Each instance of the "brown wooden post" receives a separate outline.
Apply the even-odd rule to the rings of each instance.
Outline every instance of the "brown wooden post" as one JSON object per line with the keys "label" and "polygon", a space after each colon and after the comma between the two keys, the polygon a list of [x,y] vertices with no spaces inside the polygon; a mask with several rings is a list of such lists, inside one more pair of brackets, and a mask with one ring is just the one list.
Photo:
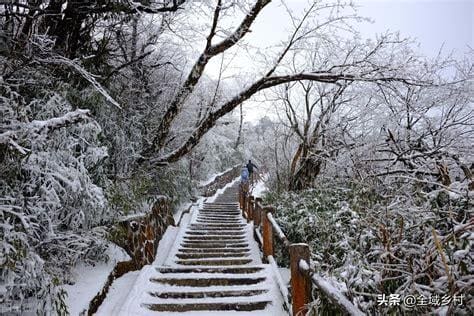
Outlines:
{"label": "brown wooden post", "polygon": [[243,207],[242,205],[242,215],[245,219],[246,218],[247,206],[247,200],[248,198],[246,193],[244,190],[243,194],[242,203]]}
{"label": "brown wooden post", "polygon": [[250,195],[248,201],[247,216],[247,220],[249,223],[252,219],[253,220],[254,199],[254,196]]}
{"label": "brown wooden post", "polygon": [[267,262],[267,257],[270,255],[274,256],[273,243],[273,230],[272,225],[267,216],[268,213],[274,213],[274,208],[272,207],[264,207],[263,210],[262,214],[263,230],[263,249],[264,261]]}
{"label": "brown wooden post", "polygon": [[239,187],[239,201],[240,209],[244,208],[243,207],[242,199],[243,195],[243,191],[242,186],[241,184]]}
{"label": "brown wooden post", "polygon": [[261,222],[261,210],[262,198],[256,198],[255,201],[254,216],[253,218],[255,227],[256,226],[260,226]]}
{"label": "brown wooden post", "polygon": [[291,244],[289,247],[291,277],[292,306],[293,315],[305,315],[307,311],[307,305],[310,301],[311,297],[311,279],[300,271],[299,264],[300,260],[305,260],[309,266],[310,258],[310,249],[308,245],[303,243]]}

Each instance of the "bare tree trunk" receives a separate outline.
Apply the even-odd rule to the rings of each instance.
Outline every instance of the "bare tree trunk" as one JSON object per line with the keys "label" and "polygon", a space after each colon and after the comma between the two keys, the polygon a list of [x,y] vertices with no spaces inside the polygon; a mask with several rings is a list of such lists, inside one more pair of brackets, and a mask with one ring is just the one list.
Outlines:
{"label": "bare tree trunk", "polygon": [[321,159],[317,159],[313,156],[303,156],[300,161],[299,167],[296,173],[292,173],[290,177],[289,186],[289,190],[293,191],[297,191],[306,189],[314,185],[315,180],[321,171],[322,163]]}
{"label": "bare tree trunk", "polygon": [[243,114],[243,110],[242,105],[241,103],[239,108],[240,110],[240,121],[239,125],[238,136],[235,144],[234,149],[237,149],[240,144],[242,136],[243,118],[244,118]]}
{"label": "bare tree trunk", "polygon": [[295,173],[297,164],[300,159],[302,152],[303,148],[303,144],[300,144],[294,156],[291,164],[290,173],[292,175]]}
{"label": "bare tree trunk", "polygon": [[277,192],[280,192],[281,188],[281,180],[280,171],[279,173],[280,168],[278,152],[278,142],[275,142],[274,145],[274,149],[275,165],[276,169],[277,187]]}

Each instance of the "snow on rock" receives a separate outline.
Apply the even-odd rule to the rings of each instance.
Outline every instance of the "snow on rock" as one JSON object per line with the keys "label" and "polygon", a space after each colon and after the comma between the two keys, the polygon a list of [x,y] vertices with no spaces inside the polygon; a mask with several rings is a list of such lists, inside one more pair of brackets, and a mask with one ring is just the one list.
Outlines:
{"label": "snow on rock", "polygon": [[114,268],[117,262],[122,261],[130,260],[130,258],[123,249],[113,244],[110,244],[107,253],[110,259],[107,263],[102,263],[92,266],[88,264],[82,263],[77,264],[72,273],[76,277],[76,282],[71,285],[64,285],[63,288],[67,293],[66,302],[70,315],[84,315],[89,307],[89,303],[94,297],[103,287],[110,273]]}

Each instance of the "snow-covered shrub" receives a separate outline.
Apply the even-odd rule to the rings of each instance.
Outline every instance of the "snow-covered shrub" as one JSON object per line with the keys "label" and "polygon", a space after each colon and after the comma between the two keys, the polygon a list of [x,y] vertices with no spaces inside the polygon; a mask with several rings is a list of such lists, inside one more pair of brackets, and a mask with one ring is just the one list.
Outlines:
{"label": "snow-covered shrub", "polygon": [[[366,312],[379,314],[398,313],[409,310],[421,313],[435,310],[454,311],[459,314],[472,313],[473,254],[472,247],[474,242],[472,201],[465,195],[449,195],[443,191],[426,193],[394,184],[389,187],[337,183],[324,178],[324,185],[296,193],[268,194],[265,201],[275,205],[277,210],[276,217],[282,228],[292,242],[305,242],[311,246],[313,265],[317,272],[330,279]],[[462,305],[452,302],[448,306],[420,305],[411,310],[402,304],[392,306],[378,305],[377,294],[421,297],[465,296]],[[324,296],[319,296],[320,311],[332,312],[331,304],[325,304]],[[282,256],[280,262],[285,262],[286,258]]]}
{"label": "snow-covered shrub", "polygon": [[17,312],[65,313],[64,292],[57,286],[68,280],[68,269],[80,260],[91,261],[106,259],[103,254],[105,231],[99,227],[110,215],[107,201],[101,188],[94,183],[90,171],[95,169],[107,155],[106,149],[100,146],[98,139],[101,129],[88,115],[88,111],[73,108],[60,93],[52,92],[38,82],[29,90],[22,86],[14,86],[0,81],[0,220],[0,255],[0,300],[4,312]]}

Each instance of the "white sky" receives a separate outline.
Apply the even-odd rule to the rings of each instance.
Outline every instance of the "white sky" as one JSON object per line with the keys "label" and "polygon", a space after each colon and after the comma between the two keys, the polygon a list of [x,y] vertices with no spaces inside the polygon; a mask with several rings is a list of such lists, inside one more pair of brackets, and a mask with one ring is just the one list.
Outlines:
{"label": "white sky", "polygon": [[362,16],[367,16],[375,20],[375,24],[369,24],[361,25],[360,30],[363,34],[371,35],[375,32],[381,32],[387,29],[395,31],[399,30],[401,34],[416,38],[420,43],[420,51],[426,55],[431,56],[436,55],[440,47],[444,44],[444,48],[448,51],[455,50],[458,56],[467,51],[467,45],[473,48],[473,27],[474,1],[470,0],[361,0],[363,1],[355,1],[361,5],[359,11]]}
{"label": "white sky", "polygon": [[[445,53],[454,52],[455,56],[461,56],[474,46],[473,29],[474,0],[354,0],[355,4],[359,6],[358,12],[360,16],[372,19],[374,23],[365,22],[359,23],[356,27],[363,37],[373,37],[388,30],[393,31],[400,31],[401,37],[411,37],[419,42],[419,53],[434,58],[442,46]],[[273,0],[261,13],[251,28],[251,32],[245,38],[248,43],[264,50],[286,39],[290,28],[288,16],[279,0]],[[226,74],[230,76],[247,72],[252,73],[256,70],[251,60],[259,56],[247,56],[243,54],[234,60]],[[262,110],[255,110],[256,106],[262,109],[262,104],[258,104],[254,101],[247,102],[246,120],[254,120],[264,115],[266,111]],[[305,9],[308,4],[308,0],[286,0],[287,5],[296,13]],[[219,60],[214,60],[208,65],[207,74],[215,78],[219,68]]]}

